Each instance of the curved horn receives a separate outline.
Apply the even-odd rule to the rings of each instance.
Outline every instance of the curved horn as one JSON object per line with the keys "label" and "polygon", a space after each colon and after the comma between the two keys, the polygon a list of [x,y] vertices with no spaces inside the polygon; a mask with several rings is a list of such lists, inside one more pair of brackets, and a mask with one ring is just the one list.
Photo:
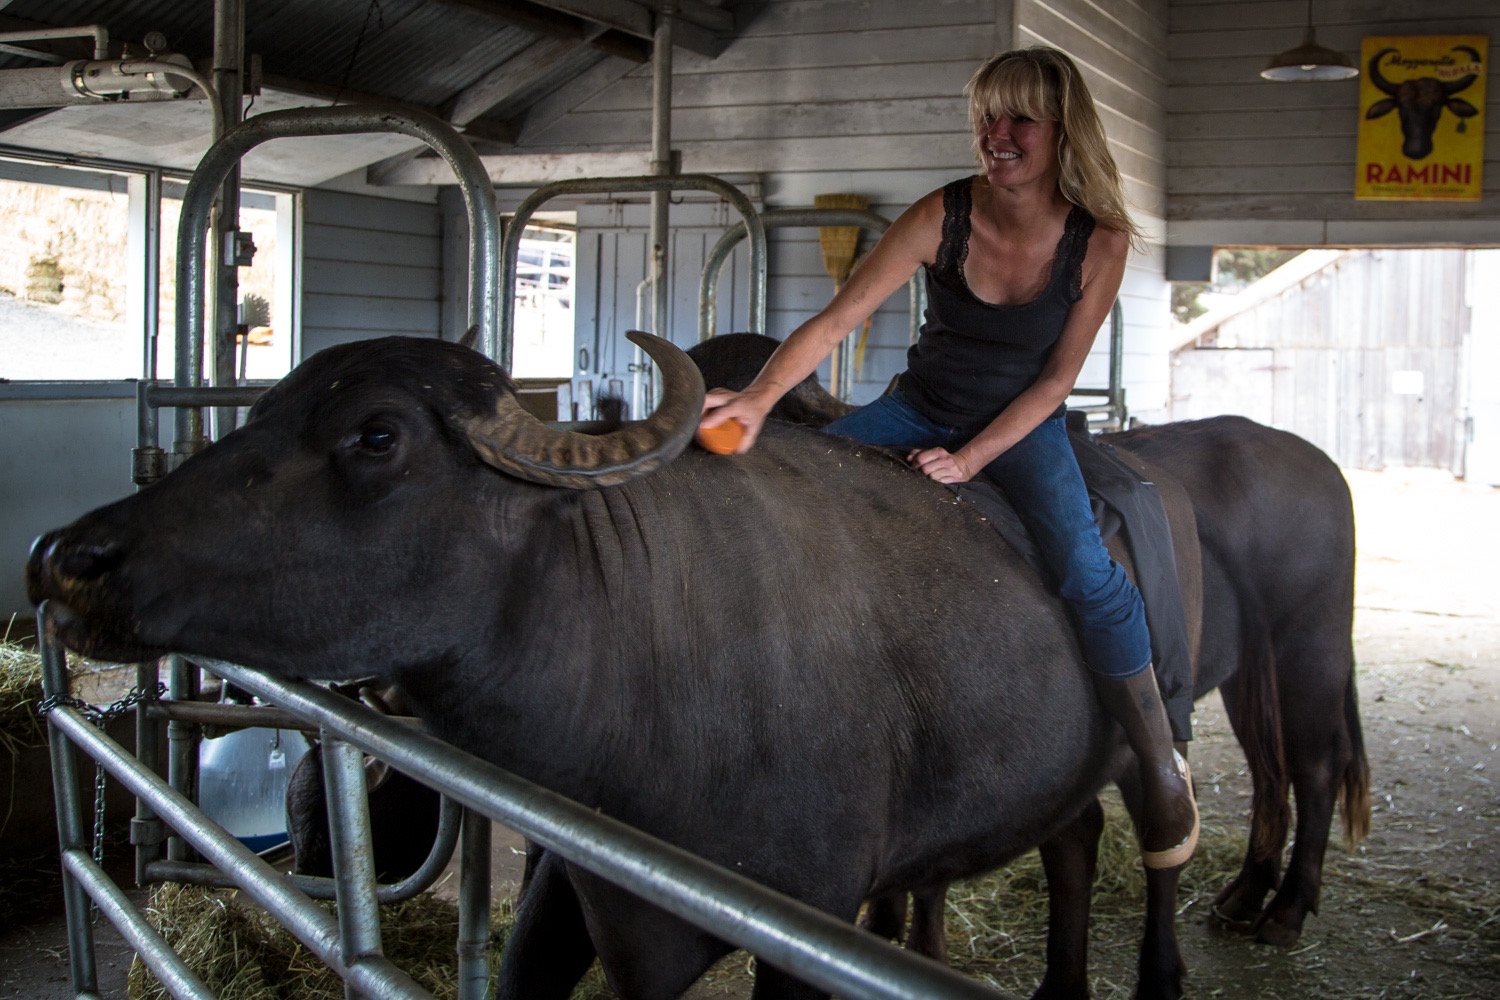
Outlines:
{"label": "curved horn", "polygon": [[1380,72],[1378,64],[1383,57],[1389,53],[1397,52],[1398,50],[1392,47],[1386,47],[1381,49],[1371,57],[1368,67],[1368,72],[1371,82],[1384,93],[1395,96],[1398,87],[1386,79]]}
{"label": "curved horn", "polygon": [[[1442,89],[1444,96],[1450,96],[1467,88],[1478,79],[1478,73],[1472,73],[1452,81],[1442,83]],[[1480,62],[1480,55],[1476,49],[1468,46],[1456,46],[1451,51],[1469,54],[1471,62]]]}
{"label": "curved horn", "polygon": [[552,428],[525,411],[511,393],[500,394],[493,412],[479,416],[462,416],[456,420],[481,458],[498,469],[530,482],[575,489],[595,488],[616,485],[653,472],[676,457],[686,447],[700,420],[705,389],[696,367],[684,352],[665,339],[632,330],[626,336],[644,349],[662,370],[662,401],[657,410],[644,420],[634,421],[606,434],[592,435]]}

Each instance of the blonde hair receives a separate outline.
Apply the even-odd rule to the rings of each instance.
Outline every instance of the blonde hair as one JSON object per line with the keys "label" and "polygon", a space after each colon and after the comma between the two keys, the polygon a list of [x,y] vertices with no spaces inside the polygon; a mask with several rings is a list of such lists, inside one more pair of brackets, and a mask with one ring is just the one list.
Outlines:
{"label": "blonde hair", "polygon": [[977,157],[984,117],[1005,115],[1058,123],[1059,190],[1068,201],[1084,208],[1105,228],[1127,234],[1134,244],[1143,238],[1126,208],[1121,179],[1090,93],[1074,62],[1059,50],[1045,46],[1008,51],[991,58],[977,70],[965,87],[974,147]]}

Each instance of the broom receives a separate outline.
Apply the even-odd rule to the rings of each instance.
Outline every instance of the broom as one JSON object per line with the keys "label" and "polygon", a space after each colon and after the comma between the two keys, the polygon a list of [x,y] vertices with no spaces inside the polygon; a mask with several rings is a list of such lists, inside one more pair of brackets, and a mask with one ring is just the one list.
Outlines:
{"label": "broom", "polygon": [[[827,226],[819,228],[819,240],[825,272],[833,279],[836,293],[848,278],[857,256],[861,226]],[[821,209],[866,209],[870,203],[864,195],[831,193],[814,195],[814,207]],[[871,321],[867,317],[855,347],[854,366],[856,377],[861,373]]]}

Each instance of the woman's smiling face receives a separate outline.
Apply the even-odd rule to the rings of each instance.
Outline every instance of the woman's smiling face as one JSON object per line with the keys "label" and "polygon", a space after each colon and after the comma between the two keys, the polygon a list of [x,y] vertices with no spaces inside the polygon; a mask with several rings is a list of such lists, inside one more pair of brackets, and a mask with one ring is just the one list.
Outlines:
{"label": "woman's smiling face", "polygon": [[1038,120],[1022,115],[986,113],[980,119],[976,139],[981,161],[992,186],[1010,188],[1023,183],[1051,178],[1054,182],[1059,171],[1057,148],[1058,142],[1058,122]]}

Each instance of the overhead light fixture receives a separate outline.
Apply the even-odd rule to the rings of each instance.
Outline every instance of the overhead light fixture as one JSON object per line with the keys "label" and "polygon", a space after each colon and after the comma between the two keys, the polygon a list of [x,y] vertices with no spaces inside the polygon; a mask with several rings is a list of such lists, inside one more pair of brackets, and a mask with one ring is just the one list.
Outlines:
{"label": "overhead light fixture", "polygon": [[1315,38],[1311,15],[1311,0],[1307,2],[1307,30],[1302,44],[1274,56],[1260,74],[1265,79],[1279,81],[1321,81],[1349,79],[1357,76],[1360,69],[1342,53],[1319,45]]}

